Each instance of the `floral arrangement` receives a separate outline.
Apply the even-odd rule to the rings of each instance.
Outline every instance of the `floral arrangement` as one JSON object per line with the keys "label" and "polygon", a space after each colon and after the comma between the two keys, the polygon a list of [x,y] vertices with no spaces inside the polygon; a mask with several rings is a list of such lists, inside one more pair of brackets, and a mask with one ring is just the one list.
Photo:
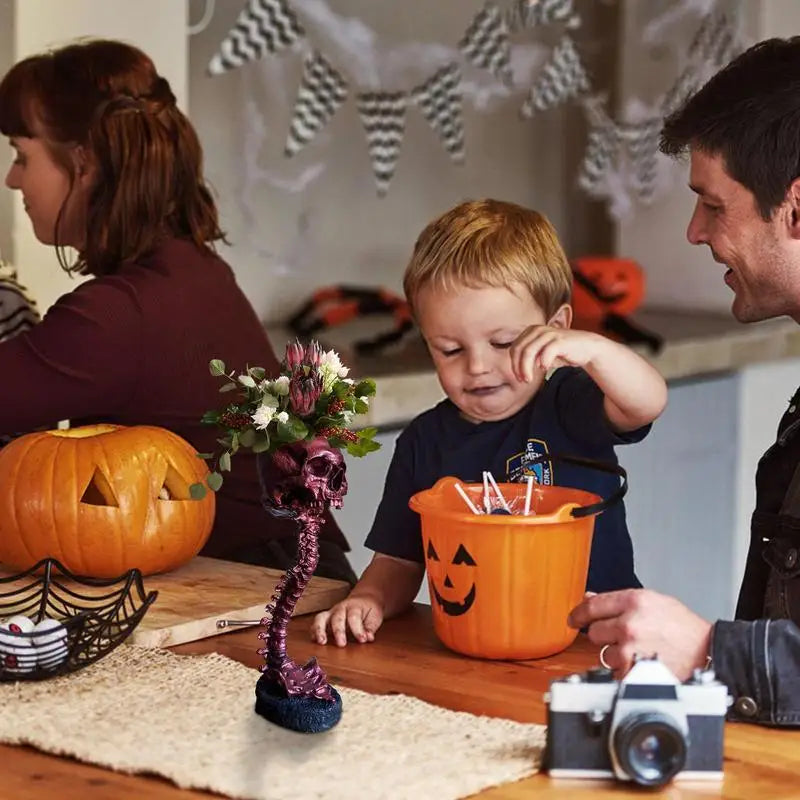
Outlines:
{"label": "floral arrangement", "polygon": [[[347,377],[349,370],[334,350],[325,351],[313,340],[306,346],[296,340],[287,345],[280,373],[276,378],[268,378],[263,367],[248,367],[241,373],[229,371],[222,360],[214,359],[209,362],[210,373],[224,380],[219,392],[239,392],[239,398],[221,410],[212,410],[205,413],[201,421],[221,427],[225,432],[218,440],[224,449],[217,455],[207,480],[208,487],[216,492],[223,484],[222,472],[231,470],[231,457],[242,447],[257,453],[270,453],[289,443],[325,436],[332,447],[345,449],[351,455],[360,457],[381,447],[374,439],[377,428],[355,429],[351,427],[355,417],[368,411],[370,398],[375,395],[376,387],[373,379],[363,379],[357,382]],[[192,496],[199,497],[206,492],[202,483],[191,486]],[[214,459],[216,454],[200,454],[203,458]]]}

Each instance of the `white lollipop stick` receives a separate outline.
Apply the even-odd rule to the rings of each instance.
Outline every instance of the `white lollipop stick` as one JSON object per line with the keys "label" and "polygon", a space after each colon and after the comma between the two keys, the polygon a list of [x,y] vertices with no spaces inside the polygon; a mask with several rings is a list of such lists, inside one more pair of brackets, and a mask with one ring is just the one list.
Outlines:
{"label": "white lollipop stick", "polygon": [[511,513],[511,509],[508,504],[498,486],[491,472],[490,471],[486,473],[491,484],[497,496],[505,510]]}
{"label": "white lollipop stick", "polygon": [[483,484],[483,500],[484,512],[488,514],[491,511],[490,494],[487,472],[483,470],[482,474]]}
{"label": "white lollipop stick", "polygon": [[527,485],[525,502],[524,509],[524,514],[525,516],[529,515],[533,484],[533,476],[528,475],[527,480]]}
{"label": "white lollipop stick", "polygon": [[457,491],[473,513],[477,515],[481,514],[480,510],[475,506],[459,483],[455,483],[454,486]]}

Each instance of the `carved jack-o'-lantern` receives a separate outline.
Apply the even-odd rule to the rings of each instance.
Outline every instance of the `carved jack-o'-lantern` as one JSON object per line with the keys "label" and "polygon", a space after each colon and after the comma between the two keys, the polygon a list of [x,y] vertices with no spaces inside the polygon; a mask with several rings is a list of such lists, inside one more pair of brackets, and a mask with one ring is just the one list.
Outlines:
{"label": "carved jack-o'-lantern", "polygon": [[574,278],[572,304],[576,318],[591,319],[599,319],[611,313],[622,315],[630,314],[639,307],[644,297],[644,274],[638,263],[630,259],[611,257],[587,256],[572,260]]}
{"label": "carved jack-o'-lantern", "polygon": [[[598,503],[599,496],[581,490],[554,486],[538,486],[533,490],[532,515],[475,515],[468,510],[454,488],[457,478],[444,477],[431,488],[413,495],[409,506],[420,515],[423,543],[434,626],[438,638],[453,650],[473,656],[504,659],[530,659],[554,654],[571,644],[577,632],[566,624],[569,612],[580,601],[585,590],[593,530],[593,517],[573,518],[572,509]],[[508,501],[524,500],[525,484],[502,483],[499,487]],[[482,484],[461,484],[480,506]]]}
{"label": "carved jack-o'-lantern", "polygon": [[26,569],[44,557],[56,558],[74,573],[96,577],[115,577],[134,567],[146,575],[175,569],[198,553],[210,535],[215,513],[215,493],[209,492],[201,499],[191,499],[189,486],[205,479],[208,471],[205,463],[185,440],[166,429],[149,426],[124,427],[102,424],[71,429],[36,432],[17,438],[0,451],[0,563],[16,569]]}

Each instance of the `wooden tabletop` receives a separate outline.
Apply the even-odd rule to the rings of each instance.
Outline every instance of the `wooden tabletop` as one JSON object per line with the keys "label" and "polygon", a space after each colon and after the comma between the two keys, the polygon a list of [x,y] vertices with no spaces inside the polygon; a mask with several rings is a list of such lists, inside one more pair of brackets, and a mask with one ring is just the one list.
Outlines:
{"label": "wooden tabletop", "polygon": [[[289,629],[288,653],[298,662],[316,654],[333,683],[373,692],[402,692],[451,709],[541,723],[545,721],[543,695],[552,679],[569,672],[581,671],[597,663],[597,649],[582,637],[565,652],[547,659],[525,662],[493,662],[466,658],[449,652],[435,639],[428,607],[418,606],[402,617],[385,623],[373,644],[318,647],[308,640],[309,617],[294,619]],[[158,778],[131,776],[47,755],[28,748],[0,746],[0,797],[18,800],[38,800],[47,797],[69,800],[185,800],[215,797],[206,793],[181,790]],[[726,724],[724,778],[723,783],[699,784],[674,783],[658,795],[671,798],[768,798],[778,800],[800,797],[800,731],[777,730],[742,724]],[[610,781],[555,781],[540,773],[532,778],[483,791],[480,800],[526,800],[530,798],[643,797],[640,790]],[[172,648],[177,653],[220,652],[253,667],[260,663],[255,627]]]}

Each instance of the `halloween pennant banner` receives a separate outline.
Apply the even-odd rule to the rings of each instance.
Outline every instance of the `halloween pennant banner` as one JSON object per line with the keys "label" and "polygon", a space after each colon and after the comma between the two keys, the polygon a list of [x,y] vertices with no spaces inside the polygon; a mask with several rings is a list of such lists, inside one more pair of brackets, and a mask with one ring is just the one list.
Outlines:
{"label": "halloween pennant banner", "polygon": [[404,134],[407,98],[404,93],[395,93],[379,92],[359,94],[357,100],[358,109],[366,134],[378,195],[383,196],[387,192],[389,184],[393,176]]}
{"label": "halloween pennant banner", "polygon": [[465,155],[464,134],[462,110],[462,99],[460,87],[461,73],[457,64],[450,64],[436,72],[433,76],[412,91],[411,96],[443,143],[445,149],[454,161],[463,162]]}
{"label": "halloween pennant banner", "polygon": [[[479,96],[488,80],[493,98],[523,94],[519,115],[525,121],[567,103],[596,104],[599,94],[584,56],[585,38],[580,35],[582,21],[574,0],[486,0],[474,14],[453,46],[419,42],[406,51],[428,56],[420,60],[422,75],[403,86],[413,65],[395,66],[388,76],[381,68],[377,36],[362,23],[334,12],[328,0],[249,0],[208,64],[207,73],[216,77],[254,61],[295,51],[304,59],[283,152],[289,158],[310,146],[344,104],[354,97],[365,134],[378,196],[386,195],[394,174],[405,133],[407,108],[416,109],[434,132],[454,164],[465,162],[468,132],[464,124],[464,102],[470,98],[479,112],[486,108]],[[642,30],[672,25],[691,12],[701,20],[677,79],[659,102],[639,114],[618,119],[605,110],[602,123],[588,115],[590,125],[577,184],[593,196],[608,199],[610,216],[618,217],[622,208],[631,209],[631,200],[650,201],[660,184],[657,128],[662,118],[680,105],[704,81],[704,76],[730,59],[738,49],[737,10],[732,0],[676,0],[676,4]],[[558,39],[544,62],[531,62],[531,44],[517,41],[555,26]],[[317,43],[312,23],[340,49],[334,51]]]}
{"label": "halloween pennant banner", "polygon": [[268,53],[275,53],[293,45],[305,34],[287,0],[250,0],[240,14],[235,25],[231,30],[208,65],[208,72],[212,75],[217,75],[263,56]]}
{"label": "halloween pennant banner", "polygon": [[322,54],[316,52],[305,59],[303,75],[296,99],[290,128],[285,147],[285,154],[290,157],[295,154],[312,139],[320,129],[324,127],[345,100],[348,93],[348,86],[345,80],[328,62]]}

